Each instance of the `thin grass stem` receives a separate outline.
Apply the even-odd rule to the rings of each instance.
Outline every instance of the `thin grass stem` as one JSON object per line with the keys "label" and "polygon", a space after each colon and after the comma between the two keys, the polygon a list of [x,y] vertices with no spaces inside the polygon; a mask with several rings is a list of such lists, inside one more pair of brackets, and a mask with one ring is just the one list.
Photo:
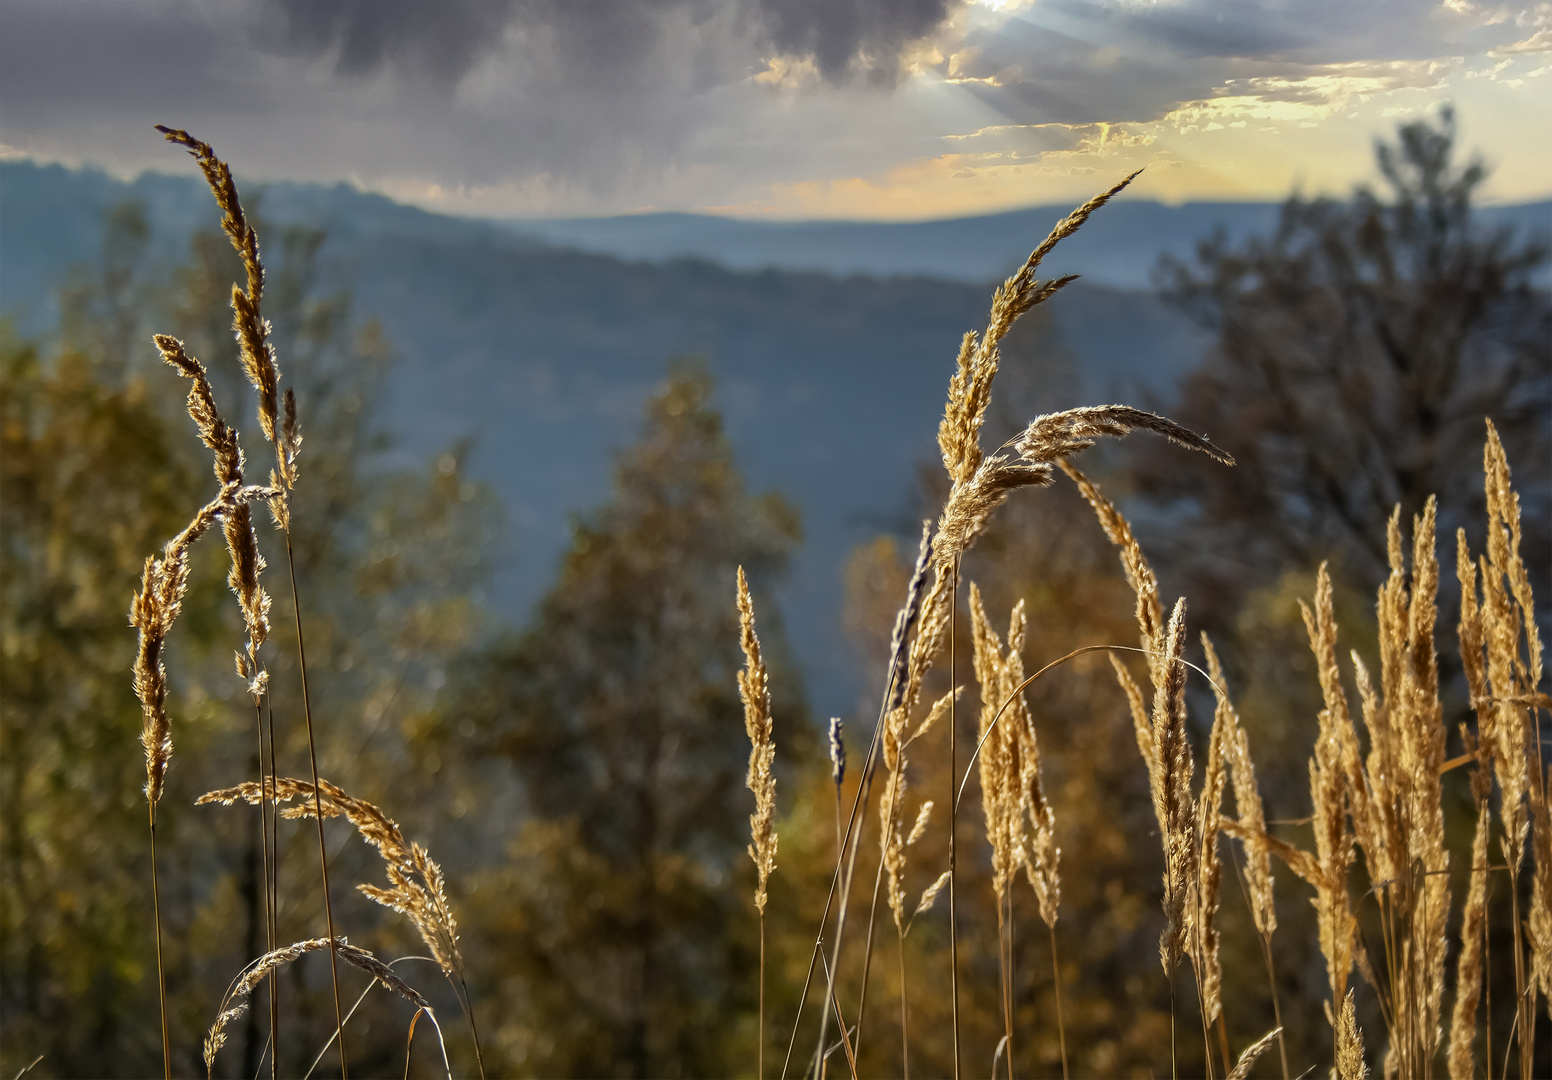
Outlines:
{"label": "thin grass stem", "polygon": [[[898,933],[901,1025],[902,1059],[902,1080],[909,1080],[909,1044],[908,1037],[909,1029],[907,988],[904,946],[905,935],[903,931]],[[859,1015],[859,1049],[860,1047],[860,1013]]]}
{"label": "thin grass stem", "polygon": [[856,1026],[856,1041],[860,1053],[860,1038],[865,1014],[873,949],[877,910],[884,868],[885,846],[881,842],[880,855],[870,907],[862,976],[862,985],[860,993]]}
{"label": "thin grass stem", "polygon": [[348,1065],[345,1042],[343,1036],[343,1017],[339,995],[337,956],[338,947],[333,918],[330,890],[314,730],[310,707],[305,648],[293,552],[290,533],[285,531],[286,547],[298,645],[299,663],[312,778],[315,816],[317,825],[327,927],[329,938],[332,984],[341,1067],[342,1080],[348,1080]]}
{"label": "thin grass stem", "polygon": [[157,860],[155,803],[148,800],[148,809],[151,851],[151,863],[153,887],[153,902],[161,1033],[164,1064],[164,1080],[170,1080],[170,1044],[168,1028],[162,936],[162,922],[160,912]]}
{"label": "thin grass stem", "polygon": [[[949,880],[948,884],[954,1073],[955,1080],[961,1080],[960,1020],[959,1011],[957,916],[956,891],[956,815],[951,813],[949,824]],[[956,658],[957,590],[961,560],[957,554],[953,562],[949,608],[949,674],[950,696],[948,722],[950,768],[949,772],[950,798],[954,797],[953,777],[957,772],[957,723],[953,690],[956,685]]]}
{"label": "thin grass stem", "polygon": [[1069,1073],[1063,1011],[1060,969],[1054,924],[1048,927],[1051,947],[1053,979],[1055,990],[1058,1030],[1063,1073],[1063,1080],[1069,1080]]}
{"label": "thin grass stem", "polygon": [[798,1008],[783,1067],[782,1080],[785,1080],[787,1070],[790,1064],[791,1055],[794,1048],[801,1019],[801,1013],[813,980],[813,976],[818,963],[822,955],[823,941],[822,936],[815,941]]}
{"label": "thin grass stem", "polygon": [[[273,869],[270,856],[271,807],[267,793],[262,700],[255,695],[254,702],[257,739],[257,761],[262,797],[259,805],[261,832],[260,841],[263,876],[262,886],[264,919],[266,935],[266,954],[277,949],[271,882]],[[276,996],[276,975],[272,971],[267,980],[270,1020],[269,1047],[277,1047],[278,1007]],[[272,1077],[276,1076],[277,1067],[271,1054]]]}
{"label": "thin grass stem", "polygon": [[464,1010],[466,1018],[469,1024],[476,1053],[477,1065],[481,1076],[481,1080],[485,1080],[485,1071],[483,1065],[483,1057],[471,999],[463,976],[461,971],[458,976],[458,983],[462,990],[460,1003]]}
{"label": "thin grass stem", "polygon": [[759,998],[758,1023],[757,1078],[764,1080],[765,1016],[766,931],[766,923],[763,909],[759,914]]}
{"label": "thin grass stem", "polygon": [[[278,870],[279,864],[278,841],[278,819],[272,802],[270,810],[270,833],[268,840],[272,872],[268,883],[269,895],[269,909],[272,925],[273,947],[278,947],[280,940],[278,921]],[[271,1080],[278,1080],[279,1027],[278,1016],[278,979],[273,979],[270,984],[273,1039],[271,1054]],[[272,780],[277,776],[276,766],[273,700],[266,696],[266,712],[268,732],[269,774]]]}
{"label": "thin grass stem", "polygon": [[[832,961],[826,965],[827,997],[834,997],[834,983],[843,939],[851,882],[855,867],[856,854],[861,842],[861,829],[858,825],[858,816],[868,797],[886,715],[900,672],[901,655],[898,651],[891,658],[891,665],[870,745],[841,844],[842,858],[838,858],[816,940],[821,941],[826,923],[839,891],[841,903],[837,916],[836,935],[832,951]],[[824,1060],[829,1009],[822,1009],[816,1056],[821,1065]],[[794,1024],[793,1042],[789,1047],[783,1071],[785,1075],[807,991],[807,983]],[[852,847],[848,864],[844,869],[842,864],[848,844]],[[854,828],[857,832],[856,843],[851,843]]]}

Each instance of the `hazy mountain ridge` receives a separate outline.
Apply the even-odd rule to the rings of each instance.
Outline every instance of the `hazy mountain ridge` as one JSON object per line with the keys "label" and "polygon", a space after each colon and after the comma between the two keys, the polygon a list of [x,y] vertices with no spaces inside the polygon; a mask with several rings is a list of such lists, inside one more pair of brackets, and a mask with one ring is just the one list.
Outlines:
{"label": "hazy mountain ridge", "polygon": [[[989,219],[907,225],[812,223],[782,226],[698,219],[682,244],[738,259],[801,257],[805,242],[834,263],[845,246],[891,273],[837,275],[820,269],[730,269],[702,259],[674,257],[673,217],[551,224],[536,238],[532,225],[442,217],[342,186],[273,184],[244,188],[263,222],[327,227],[323,258],[353,284],[360,315],[379,319],[399,358],[387,388],[385,418],[406,452],[421,458],[464,436],[474,435],[473,473],[493,484],[511,509],[510,544],[493,600],[501,616],[517,624],[551,578],[574,515],[605,497],[612,451],[634,439],[642,399],[675,355],[704,355],[718,381],[718,397],[739,462],[754,489],[780,489],[801,508],[806,538],[780,598],[816,709],[837,713],[850,706],[851,682],[840,630],[840,570],[852,545],[909,517],[917,465],[936,459],[935,426],[961,334],[984,323],[990,285],[913,274],[926,260],[950,277],[1027,253],[1061,212],[1044,207]],[[126,184],[98,172],[0,162],[0,312],[17,315],[23,333],[45,333],[58,317],[51,298],[69,266],[98,257],[103,211],[128,197],[144,202],[160,257],[180,258],[194,229],[215,227],[216,213],[199,179],[148,174]],[[1206,336],[1150,293],[1105,287],[1090,279],[1071,287],[1049,307],[1051,327],[1010,341],[1010,370],[1065,351],[1071,368],[1049,368],[1019,407],[1053,408],[1122,397],[1140,404],[1163,397],[1206,345]],[[1053,274],[1105,262],[1120,235],[1143,270],[1175,239],[1143,229],[1153,205],[1119,202],[1099,215],[1048,261]],[[545,239],[603,246],[609,229],[622,230],[616,255],[556,247]],[[999,247],[983,251],[968,239],[995,227]],[[1276,210],[1240,207],[1244,229]]]}

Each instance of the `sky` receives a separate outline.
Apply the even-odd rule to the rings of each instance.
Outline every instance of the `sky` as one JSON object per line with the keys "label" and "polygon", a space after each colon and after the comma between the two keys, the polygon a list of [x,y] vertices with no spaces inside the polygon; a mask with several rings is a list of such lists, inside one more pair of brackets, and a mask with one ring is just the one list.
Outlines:
{"label": "sky", "polygon": [[1463,146],[1494,170],[1482,193],[1488,202],[1519,202],[1552,196],[1552,3],[1464,0],[418,0],[0,0],[0,157],[98,166],[120,176],[185,168],[151,125],[179,126],[214,144],[244,178],[348,183],[435,211],[484,216],[555,217],[680,210],[773,220],[819,218],[921,220],[1080,200],[1144,165],[1133,196],[1164,201],[1278,200],[1293,192],[1340,195],[1374,178],[1373,141],[1453,105]]}

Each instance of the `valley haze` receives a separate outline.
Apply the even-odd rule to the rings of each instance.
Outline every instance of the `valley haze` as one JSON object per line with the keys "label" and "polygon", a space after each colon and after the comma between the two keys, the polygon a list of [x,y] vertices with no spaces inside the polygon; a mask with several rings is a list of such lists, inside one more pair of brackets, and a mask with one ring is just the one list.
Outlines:
{"label": "valley haze", "polygon": [[[876,673],[859,671],[841,631],[842,569],[852,547],[882,532],[915,534],[917,468],[937,461],[932,434],[962,333],[983,326],[991,290],[1071,207],[1047,206],[981,217],[912,223],[760,222],[684,214],[553,220],[484,220],[436,215],[343,185],[243,184],[244,197],[270,227],[301,224],[328,230],[322,258],[354,293],[358,316],[379,319],[395,354],[380,418],[406,460],[423,460],[465,437],[474,439],[469,471],[501,495],[510,516],[488,605],[505,624],[521,626],[552,579],[570,535],[568,522],[606,499],[613,453],[634,441],[643,403],[675,356],[703,356],[717,383],[716,401],[750,490],[779,490],[802,512],[803,540],[776,595],[815,716],[849,713]],[[1176,382],[1210,344],[1207,336],[1149,290],[1160,256],[1185,257],[1216,228],[1235,239],[1274,228],[1279,207],[1271,203],[1161,203],[1121,199],[1059,248],[1047,271],[1085,275],[1051,304],[1046,334],[1014,335],[1009,369],[1027,368],[1019,406],[1042,411],[1113,400],[1166,409]],[[217,226],[200,180],[152,173],[124,182],[96,170],[0,161],[0,309],[27,335],[47,335],[58,322],[57,290],[72,266],[98,259],[104,211],[130,198],[147,207],[154,257],[166,264],[184,257],[192,231]],[[1481,210],[1485,222],[1548,230],[1552,201]]]}

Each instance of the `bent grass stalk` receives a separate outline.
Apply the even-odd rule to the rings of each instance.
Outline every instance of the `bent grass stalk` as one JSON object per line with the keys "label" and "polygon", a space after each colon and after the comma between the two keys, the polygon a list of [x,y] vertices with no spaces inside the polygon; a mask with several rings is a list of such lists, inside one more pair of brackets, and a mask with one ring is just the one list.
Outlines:
{"label": "bent grass stalk", "polygon": [[[258,394],[258,416],[262,431],[275,450],[275,466],[270,475],[270,489],[266,496],[272,515],[284,533],[297,634],[304,711],[315,790],[317,786],[317,758],[290,524],[289,493],[298,478],[296,459],[301,445],[294,394],[289,388],[284,394],[284,417],[280,412],[279,373],[269,336],[270,326],[261,313],[265,273],[260,256],[257,234],[243,210],[230,169],[211,147],[183,130],[157,125],[167,141],[183,146],[197,162],[223,215],[221,225],[244,267],[247,289],[233,283],[231,301],[242,369]],[[318,806],[318,836],[328,941],[336,940],[321,810]],[[348,1060],[344,1039],[336,951],[331,948],[331,976],[342,1077],[348,1080]],[[249,617],[251,677],[259,681],[264,674],[256,668],[256,644],[251,635],[253,620]],[[250,615],[248,595],[239,593],[246,617]],[[267,596],[258,614],[267,610]],[[234,578],[239,569],[234,561]]]}

